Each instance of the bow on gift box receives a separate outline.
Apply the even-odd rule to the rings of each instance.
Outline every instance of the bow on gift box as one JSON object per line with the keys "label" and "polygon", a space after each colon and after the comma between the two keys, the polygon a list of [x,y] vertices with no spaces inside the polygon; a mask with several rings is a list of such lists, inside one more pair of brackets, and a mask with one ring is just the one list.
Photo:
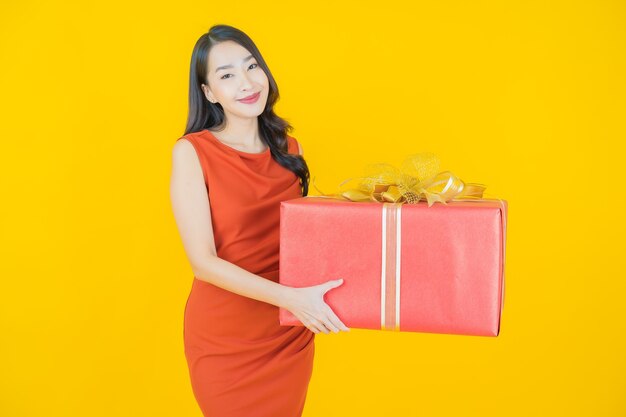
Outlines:
{"label": "bow on gift box", "polygon": [[439,172],[439,158],[434,154],[426,152],[408,156],[403,163],[401,169],[385,163],[367,165],[365,176],[350,178],[341,183],[339,187],[353,180],[361,180],[356,188],[351,188],[337,194],[325,194],[316,185],[312,184],[322,195],[318,197],[335,198],[352,201],[368,201],[415,204],[421,200],[426,199],[430,208],[436,201],[445,205],[450,200],[481,198],[487,186],[481,184],[464,182],[450,171]]}

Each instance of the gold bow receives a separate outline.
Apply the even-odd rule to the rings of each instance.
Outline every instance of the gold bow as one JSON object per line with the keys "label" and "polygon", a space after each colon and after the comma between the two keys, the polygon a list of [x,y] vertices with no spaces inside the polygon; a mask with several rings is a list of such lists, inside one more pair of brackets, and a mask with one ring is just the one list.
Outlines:
{"label": "gold bow", "polygon": [[349,178],[341,183],[339,187],[353,180],[361,180],[356,188],[351,188],[337,194],[324,194],[314,183],[314,178],[312,184],[322,195],[318,197],[335,198],[357,202],[366,201],[415,204],[426,198],[429,207],[438,202],[445,204],[453,199],[482,198],[487,186],[475,183],[465,183],[450,171],[439,172],[439,158],[434,154],[426,152],[408,156],[399,169],[387,163],[371,164],[366,167],[366,176]]}

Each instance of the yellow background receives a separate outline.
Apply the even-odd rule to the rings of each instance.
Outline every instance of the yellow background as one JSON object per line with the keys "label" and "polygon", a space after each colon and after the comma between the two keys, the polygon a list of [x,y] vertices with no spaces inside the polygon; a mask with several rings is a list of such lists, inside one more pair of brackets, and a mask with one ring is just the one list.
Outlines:
{"label": "yellow background", "polygon": [[487,184],[487,191],[509,201],[505,302],[501,334],[496,338],[359,330],[316,337],[316,363],[303,416],[626,416],[626,367],[623,184],[626,95],[625,3],[616,1],[553,1],[337,2],[237,2],[5,2],[0,9],[2,124],[1,283],[0,416],[201,416],[189,384],[182,342],[183,311],[192,276],[171,212],[168,189],[173,141],[182,135],[186,120],[189,61],[195,40],[214,23],[232,24],[248,33],[258,45],[279,85],[281,97],[275,111],[293,124],[317,185],[326,193],[373,161],[399,164],[405,155],[423,151],[438,153],[443,166],[467,181]]}

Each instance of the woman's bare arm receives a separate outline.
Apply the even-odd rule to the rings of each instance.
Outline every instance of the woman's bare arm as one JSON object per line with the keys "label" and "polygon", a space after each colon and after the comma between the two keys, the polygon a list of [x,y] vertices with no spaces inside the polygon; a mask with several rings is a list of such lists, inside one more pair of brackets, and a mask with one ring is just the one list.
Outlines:
{"label": "woman's bare arm", "polygon": [[174,143],[170,187],[171,202],[176,223],[187,256],[195,276],[200,279],[232,292],[281,307],[285,307],[290,288],[254,274],[217,256],[211,220],[210,205],[199,159],[194,147],[188,140],[182,139]]}

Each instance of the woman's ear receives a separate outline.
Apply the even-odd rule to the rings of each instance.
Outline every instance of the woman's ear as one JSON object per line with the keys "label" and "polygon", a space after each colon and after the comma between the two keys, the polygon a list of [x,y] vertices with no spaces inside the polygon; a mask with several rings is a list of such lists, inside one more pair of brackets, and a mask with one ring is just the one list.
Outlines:
{"label": "woman's ear", "polygon": [[202,84],[201,87],[205,96],[209,102],[214,103],[216,102],[211,96],[210,90],[206,84]]}

